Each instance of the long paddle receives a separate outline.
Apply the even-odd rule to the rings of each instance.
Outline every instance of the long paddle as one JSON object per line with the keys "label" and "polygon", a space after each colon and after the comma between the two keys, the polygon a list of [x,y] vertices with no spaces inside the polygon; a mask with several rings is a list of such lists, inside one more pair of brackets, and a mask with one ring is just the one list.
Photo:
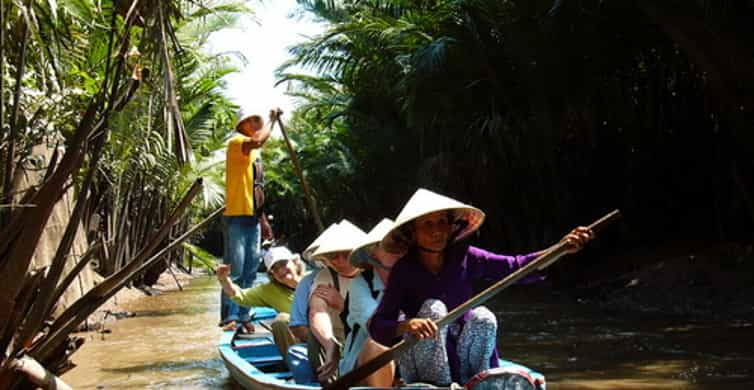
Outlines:
{"label": "long paddle", "polygon": [[292,145],[284,125],[280,117],[283,113],[278,110],[278,114],[271,126],[276,122],[277,122],[285,141],[292,162],[294,166],[294,171],[301,183],[305,196],[306,201],[316,225],[320,233],[325,229],[313,199],[310,188],[305,178],[296,152]]}
{"label": "long paddle", "polygon": [[[438,328],[445,326],[457,320],[470,310],[484,303],[504,289],[537,270],[541,270],[552,264],[565,254],[567,249],[566,242],[561,241],[548,249],[535,259],[457,307],[436,323]],[[338,389],[347,389],[394,359],[420,340],[410,335],[389,349],[363,365],[342,376],[335,381],[323,387],[327,390]],[[595,234],[621,217],[620,210],[615,210],[588,226]]]}

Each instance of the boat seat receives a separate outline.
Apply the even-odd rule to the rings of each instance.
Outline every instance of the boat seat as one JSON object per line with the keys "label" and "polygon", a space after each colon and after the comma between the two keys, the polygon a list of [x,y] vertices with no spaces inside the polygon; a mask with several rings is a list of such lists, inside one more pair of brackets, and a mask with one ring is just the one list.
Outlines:
{"label": "boat seat", "polygon": [[267,338],[269,339],[271,337],[269,333],[265,333],[257,332],[259,333],[244,334],[240,334],[236,336],[237,339],[248,340],[258,339],[263,338]]}
{"label": "boat seat", "polygon": [[276,379],[287,380],[294,378],[292,374],[293,373],[285,371],[287,372],[283,372],[269,373],[267,374],[269,375],[276,378]]}
{"label": "boat seat", "polygon": [[245,360],[251,364],[258,367],[263,367],[283,363],[283,358],[279,356],[258,356],[246,357]]}

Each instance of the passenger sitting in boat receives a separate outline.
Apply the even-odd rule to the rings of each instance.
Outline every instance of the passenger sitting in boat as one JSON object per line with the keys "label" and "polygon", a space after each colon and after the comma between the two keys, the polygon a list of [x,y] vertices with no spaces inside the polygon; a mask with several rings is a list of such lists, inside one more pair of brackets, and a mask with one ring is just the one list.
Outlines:
{"label": "passenger sitting in boat", "polygon": [[288,325],[291,332],[296,338],[298,343],[290,346],[284,355],[286,364],[291,372],[296,383],[307,384],[316,382],[316,378],[313,372],[308,356],[306,341],[309,335],[308,305],[309,297],[315,277],[319,270],[315,270],[306,274],[299,283],[295,291],[292,306],[290,321]]}
{"label": "passenger sitting in boat", "polygon": [[289,326],[293,334],[300,340],[306,340],[309,333],[309,298],[314,279],[320,270],[321,264],[314,260],[313,255],[314,251],[318,248],[322,238],[330,234],[333,229],[339,224],[334,222],[314,240],[303,252],[303,256],[306,261],[316,269],[312,272],[308,273],[300,282],[296,289],[294,296]]}
{"label": "passenger sitting in boat", "polygon": [[[377,343],[367,334],[367,323],[382,297],[389,275],[391,267],[401,258],[403,254],[392,254],[385,251],[380,244],[384,236],[393,227],[393,221],[389,219],[384,219],[369,232],[364,241],[355,248],[349,256],[349,260],[353,266],[362,270],[361,276],[354,279],[350,286],[349,299],[349,313],[346,320],[348,327],[352,330],[344,343],[344,354],[339,366],[339,374],[344,374],[361,365],[384,352],[387,348]],[[363,384],[370,387],[391,387],[394,381],[395,373],[395,365],[392,361],[368,377]]]}
{"label": "passenger sitting in boat", "polygon": [[327,384],[336,378],[342,352],[342,346],[352,329],[348,327],[347,322],[349,307],[349,290],[353,281],[359,274],[359,270],[349,263],[348,256],[355,246],[364,240],[366,234],[348,221],[343,220],[335,228],[323,237],[319,246],[312,255],[327,266],[315,276],[314,287],[311,293],[309,304],[310,337],[308,339],[308,356],[320,383]]}
{"label": "passenger sitting in boat", "polygon": [[289,346],[295,343],[296,339],[289,329],[288,325],[294,292],[305,271],[305,266],[298,256],[293,254],[285,247],[274,247],[269,250],[264,259],[270,282],[243,290],[231,281],[229,277],[231,269],[229,264],[218,265],[217,270],[217,277],[225,293],[238,305],[249,307],[256,306],[266,306],[271,307],[279,313],[271,325],[273,336],[282,356],[285,356]]}
{"label": "passenger sitting in boat", "polygon": [[[378,303],[384,288],[384,283],[389,273],[389,268],[401,257],[384,252],[376,245],[392,225],[392,221],[384,220],[367,235],[347,221],[343,221],[333,234],[324,236],[322,243],[313,254],[328,265],[329,269],[321,271],[315,280],[315,286],[310,303],[310,319],[312,334],[309,339],[309,356],[314,365],[319,382],[325,385],[335,379],[339,373],[345,373],[382,352],[386,349],[368,338],[366,324]],[[367,386],[392,386],[395,369],[392,363],[374,373],[365,380]],[[379,265],[377,273],[371,265],[364,265],[367,261],[373,265]],[[363,269],[362,273],[354,264]],[[355,249],[356,254],[348,249]]]}
{"label": "passenger sitting in boat", "polygon": [[[399,215],[393,228],[382,242],[388,250],[396,247],[407,248],[408,252],[393,268],[383,297],[368,325],[371,338],[384,345],[392,345],[396,339],[408,334],[423,340],[398,357],[398,367],[404,382],[427,382],[445,386],[453,382],[464,383],[479,372],[498,366],[496,343],[497,320],[493,313],[481,306],[470,311],[458,321],[442,329],[437,329],[436,322],[457,306],[466,301],[472,296],[474,284],[478,281],[491,283],[503,278],[537,257],[540,252],[519,256],[498,255],[472,246],[462,240],[476,231],[484,220],[484,213],[478,209],[420,188],[411,198]],[[571,253],[578,251],[593,237],[588,228],[578,227],[564,237]],[[408,320],[399,321],[399,312],[404,312]]]}
{"label": "passenger sitting in boat", "polygon": [[[306,274],[301,280],[295,290],[290,316],[289,329],[297,339],[305,342],[309,335],[309,299],[314,279],[319,271],[319,265],[313,260],[312,255],[318,247],[322,237],[329,233],[338,224],[335,223],[331,225],[312,242],[303,252],[303,258],[311,265],[315,266],[315,270]],[[306,343],[299,343],[291,346],[288,350],[285,359],[287,365],[291,372],[296,383],[304,384],[308,384],[317,382],[309,361]]]}

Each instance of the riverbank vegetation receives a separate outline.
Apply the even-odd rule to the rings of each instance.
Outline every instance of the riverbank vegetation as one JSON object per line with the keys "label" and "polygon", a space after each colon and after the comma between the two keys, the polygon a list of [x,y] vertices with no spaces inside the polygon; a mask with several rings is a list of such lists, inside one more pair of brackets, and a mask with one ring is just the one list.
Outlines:
{"label": "riverbank vegetation", "polygon": [[[88,316],[126,284],[152,284],[170,261],[182,257],[180,243],[217,215],[222,204],[222,162],[214,157],[234,123],[236,107],[222,95],[223,76],[234,71],[225,55],[209,55],[202,50],[212,32],[235,23],[236,16],[249,11],[242,2],[218,1],[59,1],[38,2],[16,0],[2,3],[2,135],[2,197],[0,213],[0,346],[3,352],[0,368],[0,388],[26,388],[30,383],[12,367],[21,357],[34,359],[57,376],[73,367],[69,357],[84,341],[70,335]],[[53,209],[67,193],[71,195],[70,214],[51,258],[34,259]],[[61,306],[60,297],[91,261],[104,279],[75,301]],[[89,249],[84,253],[72,253],[72,243],[83,233]],[[31,171],[44,171],[40,181],[21,186]]]}
{"label": "riverbank vegetation", "polygon": [[[487,212],[487,221],[475,241],[485,247],[506,252],[526,252],[553,242],[575,224],[583,223],[615,207],[622,209],[626,222],[577,258],[550,269],[550,280],[557,286],[592,286],[593,282],[632,272],[658,260],[658,249],[671,259],[702,251],[728,253],[717,246],[738,248],[735,253],[705,264],[708,270],[750,274],[751,242],[754,225],[754,72],[754,1],[549,1],[362,1],[340,2],[303,0],[298,2],[314,17],[331,23],[327,31],[292,48],[290,62],[279,69],[279,78],[301,102],[290,125],[326,223],[346,217],[367,228],[384,216],[395,216],[404,200],[419,186],[435,189],[476,205]],[[270,175],[270,205],[279,227],[303,248],[316,231],[310,217],[302,214],[301,192],[279,146],[267,154],[283,170]],[[624,254],[608,263],[604,255]]]}

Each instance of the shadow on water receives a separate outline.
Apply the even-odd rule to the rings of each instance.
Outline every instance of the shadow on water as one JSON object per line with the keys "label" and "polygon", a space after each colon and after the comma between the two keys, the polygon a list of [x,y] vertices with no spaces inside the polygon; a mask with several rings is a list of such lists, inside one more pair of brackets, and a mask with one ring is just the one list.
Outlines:
{"label": "shadow on water", "polygon": [[160,309],[139,311],[138,314],[139,317],[171,317],[177,315],[185,315],[202,314],[206,311],[206,307],[183,307],[181,308],[177,308],[161,310]]}
{"label": "shadow on water", "polygon": [[697,322],[669,317],[650,316],[633,313],[608,313],[593,307],[566,302],[537,302],[517,295],[498,299],[491,307],[499,314],[499,348],[503,356],[538,369],[547,376],[549,389],[689,389],[754,388],[754,328],[750,322],[743,321],[721,322]]}
{"label": "shadow on water", "polygon": [[[700,322],[635,313],[608,312],[588,305],[575,304],[569,300],[509,290],[489,306],[498,313],[500,350],[503,357],[524,364],[545,374],[549,390],[602,389],[679,389],[706,390],[726,388],[754,388],[754,326],[750,321]],[[185,289],[139,300],[127,306],[137,317],[124,319],[107,325],[113,331],[102,340],[100,335],[92,333],[84,334],[90,340],[73,356],[77,367],[63,377],[76,389],[142,389],[146,388],[185,389],[237,389],[217,353],[215,345],[221,333],[217,326],[219,307],[219,288],[213,278],[194,279]]]}
{"label": "shadow on water", "polygon": [[112,373],[116,375],[121,374],[133,374],[152,371],[179,371],[202,370],[217,370],[222,367],[222,363],[221,359],[213,359],[211,360],[165,361],[155,364],[143,364],[112,368],[104,368],[103,371]]}

